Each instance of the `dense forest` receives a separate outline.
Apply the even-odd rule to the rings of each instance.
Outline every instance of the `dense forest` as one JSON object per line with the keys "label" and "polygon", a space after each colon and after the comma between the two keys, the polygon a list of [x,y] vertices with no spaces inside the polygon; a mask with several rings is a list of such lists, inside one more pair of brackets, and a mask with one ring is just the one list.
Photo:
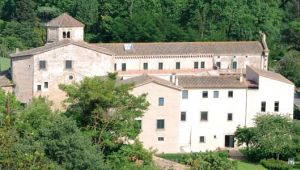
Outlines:
{"label": "dense forest", "polygon": [[64,12],[68,13],[86,25],[85,30],[85,39],[89,42],[166,42],[191,41],[239,41],[260,40],[260,36],[259,32],[262,31],[266,33],[269,47],[271,51],[271,60],[277,59],[285,54],[288,50],[299,50],[300,30],[300,13],[299,0],[58,0],[0,0],[0,30],[1,34],[0,41],[1,56],[7,56],[17,47],[23,50],[43,45],[45,42],[45,23]]}

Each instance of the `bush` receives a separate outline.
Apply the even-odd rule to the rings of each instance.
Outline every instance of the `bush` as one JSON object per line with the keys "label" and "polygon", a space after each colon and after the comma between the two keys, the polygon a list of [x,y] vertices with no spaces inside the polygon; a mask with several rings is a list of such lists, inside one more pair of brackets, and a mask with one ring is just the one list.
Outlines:
{"label": "bush", "polygon": [[292,167],[285,161],[280,160],[276,160],[272,158],[270,159],[265,160],[267,159],[265,159],[261,160],[261,164],[266,168],[269,170],[292,170]]}
{"label": "bush", "polygon": [[299,161],[300,161],[300,153],[297,153],[296,156],[296,160]]}

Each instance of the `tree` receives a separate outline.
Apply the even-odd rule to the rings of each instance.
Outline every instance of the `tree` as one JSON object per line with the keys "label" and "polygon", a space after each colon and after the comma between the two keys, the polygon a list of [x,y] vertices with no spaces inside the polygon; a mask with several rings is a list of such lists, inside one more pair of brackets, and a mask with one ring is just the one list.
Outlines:
{"label": "tree", "polygon": [[279,63],[279,64],[276,71],[294,83],[297,87],[300,86],[300,52],[296,51],[289,51]]}
{"label": "tree", "polygon": [[88,169],[108,169],[106,165],[104,164],[101,152],[98,151],[96,147],[92,146],[92,142],[88,139],[83,136],[80,132],[76,125],[76,122],[70,118],[67,118],[63,116],[57,115],[51,118],[47,123],[42,125],[38,132],[36,139],[36,141],[41,143],[45,148],[45,155],[50,159],[56,162],[60,166],[65,169],[73,170]]}
{"label": "tree", "polygon": [[25,22],[29,23],[33,28],[35,25],[36,19],[36,15],[34,10],[35,8],[35,4],[30,0],[17,0],[16,2],[16,6],[14,16],[13,14],[13,19],[18,22]]}
{"label": "tree", "polygon": [[240,146],[244,144],[245,143],[248,151],[250,145],[253,144],[253,141],[252,141],[255,136],[255,131],[254,131],[255,129],[251,127],[247,128],[245,127],[241,128],[240,125],[239,125],[236,130],[234,134],[235,139],[237,140],[238,146]]}
{"label": "tree", "polygon": [[148,108],[149,104],[146,100],[146,93],[136,97],[129,92],[133,89],[133,84],[126,84],[116,85],[116,74],[109,74],[108,78],[101,77],[85,78],[79,83],[68,85],[59,84],[59,87],[67,93],[68,97],[64,102],[68,104],[67,110],[66,114],[74,118],[78,122],[78,126],[84,128],[89,135],[93,137],[93,143],[96,144],[101,145],[102,151],[106,153],[119,148],[121,146],[128,140],[135,140],[140,131],[139,128],[139,123],[134,119],[143,116],[143,112]]}

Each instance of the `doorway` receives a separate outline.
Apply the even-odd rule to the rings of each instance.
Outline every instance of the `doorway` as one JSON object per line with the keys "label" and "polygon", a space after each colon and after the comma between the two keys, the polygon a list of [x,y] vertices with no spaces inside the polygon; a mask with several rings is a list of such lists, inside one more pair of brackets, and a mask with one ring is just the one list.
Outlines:
{"label": "doorway", "polygon": [[225,135],[225,147],[232,147],[233,149],[234,145],[234,136],[232,135]]}

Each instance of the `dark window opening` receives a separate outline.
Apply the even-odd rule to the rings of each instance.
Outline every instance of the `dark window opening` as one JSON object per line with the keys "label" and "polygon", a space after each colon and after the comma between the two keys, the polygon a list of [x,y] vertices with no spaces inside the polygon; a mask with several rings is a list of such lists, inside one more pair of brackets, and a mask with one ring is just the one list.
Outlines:
{"label": "dark window opening", "polygon": [[228,121],[232,121],[233,119],[233,117],[232,113],[228,113],[227,119]]}
{"label": "dark window opening", "polygon": [[199,141],[201,143],[205,143],[205,137],[204,136],[200,136]]}
{"label": "dark window opening", "polygon": [[235,69],[237,69],[237,62],[233,62],[232,64],[232,68]]}
{"label": "dark window opening", "polygon": [[274,110],[276,112],[280,111],[279,110],[279,101],[275,101]]}
{"label": "dark window opening", "polygon": [[159,63],[159,70],[163,70],[163,63]]}
{"label": "dark window opening", "polygon": [[201,68],[205,68],[205,62],[201,62]]}
{"label": "dark window opening", "polygon": [[126,63],[122,63],[122,71],[126,71]]}
{"label": "dark window opening", "polygon": [[37,90],[40,91],[41,91],[41,85],[37,85]]}
{"label": "dark window opening", "polygon": [[39,61],[39,69],[46,69],[46,61]]}
{"label": "dark window opening", "polygon": [[198,69],[198,62],[194,62],[194,69]]}
{"label": "dark window opening", "polygon": [[267,102],[263,101],[261,103],[261,112],[265,112],[266,110],[266,103]]}
{"label": "dark window opening", "polygon": [[202,98],[208,98],[208,91],[203,91],[202,96]]}
{"label": "dark window opening", "polygon": [[164,137],[158,137],[158,141],[164,141]]}
{"label": "dark window opening", "polygon": [[66,32],[63,32],[63,38],[66,38]]}
{"label": "dark window opening", "polygon": [[114,71],[118,70],[117,69],[117,64],[115,62],[114,67]]}
{"label": "dark window opening", "polygon": [[67,38],[70,38],[70,32],[67,32]]}
{"label": "dark window opening", "polygon": [[181,121],[186,121],[186,112],[181,112]]}
{"label": "dark window opening", "polygon": [[201,116],[200,120],[203,121],[207,121],[208,119],[208,112],[201,112]]}
{"label": "dark window opening", "polygon": [[72,61],[70,60],[66,60],[65,67],[67,69],[72,69]]}
{"label": "dark window opening", "polygon": [[158,119],[157,122],[157,129],[164,129],[164,119]]}
{"label": "dark window opening", "polygon": [[48,82],[44,82],[44,88],[47,89],[48,87]]}
{"label": "dark window opening", "polygon": [[148,70],[148,63],[144,63],[143,68],[144,70]]}
{"label": "dark window opening", "polygon": [[228,91],[228,96],[229,98],[233,98],[233,91]]}
{"label": "dark window opening", "polygon": [[218,62],[216,63],[218,68],[221,68],[221,62]]}
{"label": "dark window opening", "polygon": [[180,69],[180,62],[176,62],[176,69]]}
{"label": "dark window opening", "polygon": [[225,147],[234,147],[234,136],[232,135],[225,135]]}

